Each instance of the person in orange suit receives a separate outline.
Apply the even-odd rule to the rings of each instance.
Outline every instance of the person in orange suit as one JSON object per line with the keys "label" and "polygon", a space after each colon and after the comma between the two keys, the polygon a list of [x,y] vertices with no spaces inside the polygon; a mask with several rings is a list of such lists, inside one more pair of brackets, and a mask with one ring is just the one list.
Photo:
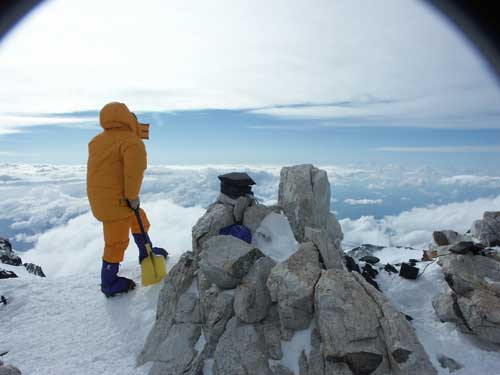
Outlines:
{"label": "person in orange suit", "polygon": [[[140,206],[140,200],[139,196],[144,173],[147,167],[147,154],[143,139],[149,139],[149,125],[139,123],[136,116],[123,103],[113,102],[105,105],[100,112],[100,125],[104,130],[92,139],[88,146],[87,183],[87,193],[91,209],[94,216],[103,223],[104,240],[105,244],[102,259],[101,282],[101,291],[108,297],[134,289],[135,285],[134,281],[118,275],[119,265],[123,260],[125,251],[129,243],[129,236],[130,230],[139,249],[139,263],[147,256],[144,238],[141,234],[139,225],[133,211],[139,209],[145,231],[149,230],[150,224],[145,212]],[[153,253],[167,257],[167,252],[161,248],[153,248]],[[145,239],[151,243],[147,234]]]}

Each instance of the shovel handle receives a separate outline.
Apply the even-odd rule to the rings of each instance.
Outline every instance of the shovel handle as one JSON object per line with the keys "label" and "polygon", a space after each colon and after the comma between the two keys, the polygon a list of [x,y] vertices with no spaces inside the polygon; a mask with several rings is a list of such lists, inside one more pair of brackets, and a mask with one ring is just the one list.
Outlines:
{"label": "shovel handle", "polygon": [[133,209],[135,215],[141,231],[142,237],[143,235],[143,240],[146,245],[149,245],[150,250],[151,248],[151,244],[148,240],[146,234],[140,213],[139,208],[135,209]]}

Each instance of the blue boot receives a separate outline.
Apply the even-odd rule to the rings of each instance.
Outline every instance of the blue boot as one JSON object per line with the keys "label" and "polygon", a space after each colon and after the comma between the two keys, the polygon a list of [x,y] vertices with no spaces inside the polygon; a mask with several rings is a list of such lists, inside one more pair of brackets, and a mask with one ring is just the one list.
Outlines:
{"label": "blue boot", "polygon": [[[139,250],[139,263],[141,263],[143,259],[147,257],[147,251],[143,236],[140,234],[133,233],[134,240]],[[152,247],[152,251],[154,254],[164,256],[162,257],[167,258],[168,254],[168,253],[165,249],[157,247]],[[152,245],[151,241],[148,234],[146,232],[146,238],[148,242]]]}
{"label": "blue boot", "polygon": [[121,293],[125,293],[129,291],[134,289],[136,285],[134,281],[130,279],[123,277],[119,277],[117,274],[119,270],[119,263],[109,263],[103,260],[102,264],[101,277],[101,290],[107,297],[111,297]]}

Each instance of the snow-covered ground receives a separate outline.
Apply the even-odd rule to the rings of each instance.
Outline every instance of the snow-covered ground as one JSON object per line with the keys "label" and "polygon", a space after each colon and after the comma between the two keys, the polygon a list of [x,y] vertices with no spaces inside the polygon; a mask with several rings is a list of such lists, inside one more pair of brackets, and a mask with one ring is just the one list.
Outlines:
{"label": "snow-covered ground", "polygon": [[[1,280],[0,294],[8,299],[8,305],[0,305],[0,352],[9,351],[2,359],[5,363],[14,365],[22,371],[23,375],[102,374],[131,375],[148,373],[150,364],[137,368],[135,361],[154,322],[156,310],[156,304],[161,286],[157,285],[145,288],[140,287],[126,295],[108,299],[100,292],[100,274],[96,272],[85,272],[55,277],[40,278],[27,273],[23,267],[15,267],[2,264],[1,268],[13,270],[20,278]],[[123,267],[121,274],[134,278],[139,284],[140,276],[140,267],[133,262],[127,262]]]}

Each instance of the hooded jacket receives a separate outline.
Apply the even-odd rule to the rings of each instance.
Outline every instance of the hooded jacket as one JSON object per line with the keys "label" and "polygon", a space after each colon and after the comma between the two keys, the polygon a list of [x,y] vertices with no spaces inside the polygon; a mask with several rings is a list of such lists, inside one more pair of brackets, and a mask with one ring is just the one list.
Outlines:
{"label": "hooded jacket", "polygon": [[104,130],[91,140],[88,146],[87,183],[87,194],[93,214],[99,221],[112,221],[126,218],[132,216],[133,212],[127,205],[126,199],[136,199],[139,195],[144,173],[147,167],[147,156],[145,146],[141,138],[141,127],[136,118],[123,103],[113,102],[104,106],[100,112],[100,125]]}

